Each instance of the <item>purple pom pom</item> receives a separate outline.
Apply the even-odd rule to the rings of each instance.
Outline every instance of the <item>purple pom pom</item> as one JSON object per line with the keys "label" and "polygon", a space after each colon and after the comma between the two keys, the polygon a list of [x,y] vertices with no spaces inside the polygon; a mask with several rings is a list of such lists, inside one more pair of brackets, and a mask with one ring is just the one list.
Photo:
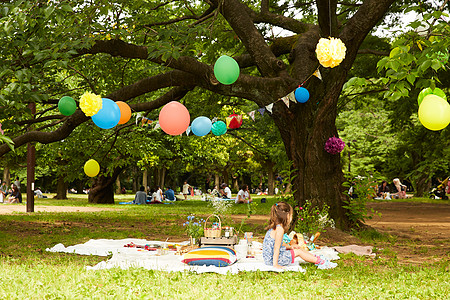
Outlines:
{"label": "purple pom pom", "polygon": [[326,151],[331,154],[337,154],[341,152],[344,149],[345,145],[345,144],[341,139],[334,136],[330,138],[329,138],[325,144],[324,148],[325,150]]}

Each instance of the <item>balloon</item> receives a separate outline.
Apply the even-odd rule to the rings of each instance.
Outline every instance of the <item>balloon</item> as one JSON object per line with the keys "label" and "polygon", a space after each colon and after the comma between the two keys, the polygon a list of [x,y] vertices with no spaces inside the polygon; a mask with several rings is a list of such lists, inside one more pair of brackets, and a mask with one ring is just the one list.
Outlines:
{"label": "balloon", "polygon": [[103,129],[108,129],[112,128],[117,125],[121,117],[120,108],[115,102],[110,99],[106,98],[102,98],[102,107],[96,114],[91,117],[94,123],[99,127]]}
{"label": "balloon", "polygon": [[213,122],[211,130],[214,135],[219,136],[225,134],[227,131],[227,127],[224,121],[218,121],[214,123]]}
{"label": "balloon", "polygon": [[85,164],[84,167],[84,171],[87,176],[91,177],[95,177],[99,173],[100,169],[100,167],[97,161],[93,159],[89,159]]}
{"label": "balloon", "polygon": [[445,100],[447,100],[447,98],[445,94],[441,89],[437,88],[436,87],[433,91],[431,88],[425,88],[419,93],[418,97],[418,101],[419,107],[424,97],[431,94],[436,95],[444,99]]}
{"label": "balloon", "polygon": [[120,114],[121,114],[118,124],[124,124],[128,122],[130,120],[131,116],[131,109],[128,104],[122,101],[116,101],[115,103],[117,104],[120,110]]}
{"label": "balloon", "polygon": [[194,119],[191,125],[191,129],[194,134],[198,136],[204,136],[208,134],[211,130],[212,124],[210,119],[206,117],[202,116],[195,119]]}
{"label": "balloon", "polygon": [[214,66],[214,74],[217,80],[221,83],[225,85],[229,85],[234,83],[239,77],[240,69],[238,64],[233,58],[226,55],[223,55],[217,60]]}
{"label": "balloon", "polygon": [[190,116],[189,112],[186,107],[182,104],[176,101],[172,101],[164,106],[161,110],[159,116],[159,123],[162,130],[166,133],[170,135],[179,135],[186,131],[189,126],[190,120]]}
{"label": "balloon", "polygon": [[308,100],[310,96],[309,92],[306,88],[300,87],[298,87],[295,91],[295,96],[296,100],[300,103],[306,103]]}
{"label": "balloon", "polygon": [[450,106],[447,101],[440,97],[436,95],[431,94],[424,97],[422,102],[419,107],[418,113],[419,119],[423,126],[431,130],[440,130],[445,128],[449,124],[450,120]]}
{"label": "balloon", "polygon": [[231,129],[235,129],[239,128],[242,124],[243,123],[242,116],[242,115],[235,114],[231,114],[227,119],[228,127]]}
{"label": "balloon", "polygon": [[58,108],[62,115],[69,116],[71,115],[76,111],[77,107],[76,103],[74,99],[68,96],[65,96],[61,98],[58,103]]}

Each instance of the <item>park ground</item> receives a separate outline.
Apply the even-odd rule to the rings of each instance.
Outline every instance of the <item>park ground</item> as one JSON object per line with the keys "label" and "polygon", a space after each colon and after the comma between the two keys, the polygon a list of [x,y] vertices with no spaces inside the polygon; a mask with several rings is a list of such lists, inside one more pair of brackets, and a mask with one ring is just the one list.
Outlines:
{"label": "park ground", "polygon": [[[351,254],[343,255],[336,270],[318,271],[314,266],[308,266],[305,274],[244,273],[234,277],[212,274],[201,275],[189,274],[177,275],[145,270],[108,270],[92,272],[84,271],[84,266],[93,265],[108,258],[46,252],[44,248],[51,247],[60,242],[67,246],[85,242],[92,238],[139,238],[162,240],[168,237],[173,241],[188,240],[181,226],[190,213],[203,217],[211,214],[211,208],[203,201],[183,201],[174,205],[146,206],[116,205],[98,206],[90,205],[82,198],[68,200],[36,199],[35,214],[24,213],[26,205],[0,205],[0,256],[2,260],[0,270],[4,279],[10,277],[13,282],[21,282],[24,287],[34,285],[33,292],[20,288],[20,283],[0,287],[0,298],[60,299],[103,298],[109,296],[124,299],[163,297],[197,299],[247,298],[232,293],[227,287],[234,282],[236,291],[244,292],[248,285],[248,300],[252,297],[270,298],[265,289],[270,282],[269,290],[282,299],[309,297],[313,299],[387,299],[445,299],[450,289],[449,263],[450,253],[450,202],[440,200],[412,199],[407,202],[373,202],[368,205],[379,213],[365,223],[372,228],[350,234],[337,230],[329,229],[319,237],[318,245],[372,245],[377,256],[373,258],[356,256]],[[244,206],[234,206],[230,216],[223,221],[237,227],[241,220],[246,220],[243,230],[255,232],[256,236],[263,237],[269,207],[276,199],[269,199],[268,203],[257,205],[256,214],[246,219]],[[143,279],[129,281],[137,276],[165,282],[157,287]],[[202,291],[213,291],[214,297],[206,297]],[[312,285],[313,289],[303,289],[300,285]],[[126,290],[132,290],[132,294],[120,294]],[[194,284],[197,288],[179,287]],[[143,281],[137,288],[136,281]]]}

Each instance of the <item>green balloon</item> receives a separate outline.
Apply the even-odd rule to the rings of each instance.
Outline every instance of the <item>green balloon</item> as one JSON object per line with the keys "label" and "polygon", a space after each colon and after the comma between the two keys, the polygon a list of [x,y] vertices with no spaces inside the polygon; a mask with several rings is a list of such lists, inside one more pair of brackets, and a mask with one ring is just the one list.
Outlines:
{"label": "green balloon", "polygon": [[221,121],[217,121],[212,124],[212,126],[211,130],[214,135],[219,136],[225,134],[227,131],[227,127],[225,123],[226,122]]}
{"label": "green balloon", "polygon": [[74,99],[68,96],[65,96],[61,98],[58,103],[58,108],[62,115],[69,116],[71,115],[76,111],[77,107],[76,103]]}
{"label": "green balloon", "polygon": [[428,95],[435,95],[440,97],[444,99],[445,100],[447,100],[447,96],[445,94],[441,89],[437,88],[436,87],[433,91],[431,88],[425,88],[419,93],[418,97],[418,101],[419,107],[422,102],[424,97]]}
{"label": "green balloon", "polygon": [[221,83],[225,85],[229,85],[234,83],[238,78],[240,73],[240,69],[238,64],[233,58],[226,55],[222,55],[216,62],[214,66],[214,74],[217,80]]}

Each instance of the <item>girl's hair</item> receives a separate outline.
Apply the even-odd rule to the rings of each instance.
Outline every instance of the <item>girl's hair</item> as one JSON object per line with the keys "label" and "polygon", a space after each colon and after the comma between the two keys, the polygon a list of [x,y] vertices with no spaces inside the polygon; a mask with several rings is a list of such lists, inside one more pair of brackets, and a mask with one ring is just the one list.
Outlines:
{"label": "girl's hair", "polygon": [[282,225],[283,228],[285,232],[289,230],[292,214],[293,216],[293,210],[290,204],[289,204],[285,202],[277,202],[271,207],[271,211],[270,215],[269,224],[266,228],[266,230],[271,229],[275,229],[278,224]]}

